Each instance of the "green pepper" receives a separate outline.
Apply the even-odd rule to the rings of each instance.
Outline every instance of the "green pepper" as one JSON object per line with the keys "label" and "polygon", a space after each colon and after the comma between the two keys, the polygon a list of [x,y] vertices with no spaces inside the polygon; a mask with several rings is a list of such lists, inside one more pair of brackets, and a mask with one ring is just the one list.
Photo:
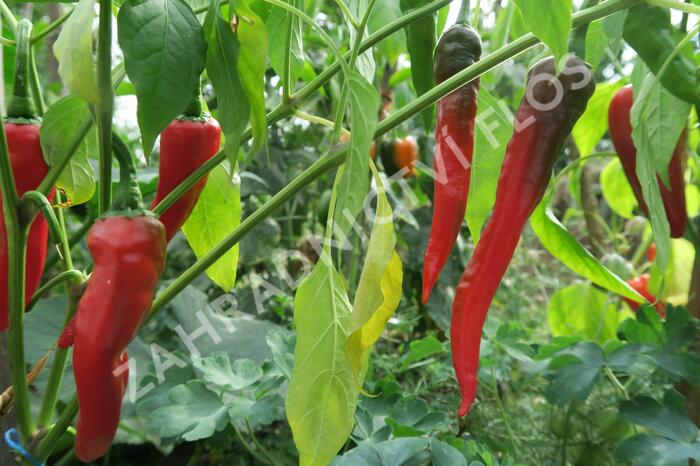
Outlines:
{"label": "green pepper", "polygon": [[[436,44],[436,17],[434,13],[425,16],[410,24],[406,28],[407,47],[411,58],[411,65],[412,81],[418,97],[422,95],[434,87],[435,83],[433,72],[433,55]],[[431,131],[435,122],[435,106],[432,105],[421,113],[424,128],[427,133]],[[427,4],[428,0],[400,0],[401,11],[405,14],[409,11]]]}
{"label": "green pepper", "polygon": [[[677,46],[679,40],[677,40],[678,32],[672,24],[669,10],[659,6],[643,3],[629,9],[623,31],[623,38],[638,54],[654,74],[658,74],[663,65]],[[696,76],[696,65],[681,52],[672,59],[660,80],[664,87],[676,97],[692,104],[696,104],[700,101]]]}

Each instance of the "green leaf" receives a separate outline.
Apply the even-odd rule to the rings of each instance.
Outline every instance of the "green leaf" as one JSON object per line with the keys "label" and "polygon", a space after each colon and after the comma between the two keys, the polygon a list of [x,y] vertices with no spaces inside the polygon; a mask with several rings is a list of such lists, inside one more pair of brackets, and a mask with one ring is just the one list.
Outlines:
{"label": "green leaf", "polygon": [[335,269],[328,254],[324,252],[311,273],[300,286],[295,297],[294,313],[297,335],[294,366],[286,400],[286,413],[300,457],[300,466],[329,464],[345,443],[353,428],[358,391],[354,375],[344,349],[350,318],[351,308],[343,283],[344,279]]}
{"label": "green leaf", "polygon": [[521,13],[525,23],[532,33],[550,48],[557,62],[566,55],[568,47],[568,38],[572,25],[572,4],[571,0],[548,0],[546,6],[546,14],[543,14],[543,5],[541,0],[513,0]]}
{"label": "green leaf", "polygon": [[619,81],[614,83],[607,83],[597,84],[595,91],[588,104],[584,113],[574,127],[572,135],[581,155],[585,156],[593,153],[598,143],[608,130],[608,108],[614,94],[623,86],[623,82]]}
{"label": "green leaf", "polygon": [[601,264],[590,252],[586,250],[556,217],[548,205],[552,195],[552,189],[550,188],[542,201],[535,210],[530,219],[531,226],[542,244],[552,255],[573,271],[602,287],[612,292],[643,303],[643,298],[623,280]]}
{"label": "green leaf", "polygon": [[615,457],[620,463],[637,465],[642,466],[688,466],[690,457],[700,461],[700,443],[696,442],[691,444],[675,442],[666,438],[645,434],[637,434],[623,441],[618,447],[615,452]]}
{"label": "green leaf", "polygon": [[334,218],[338,237],[343,238],[347,234],[365,202],[369,188],[369,174],[370,148],[377,124],[377,112],[380,102],[377,90],[357,73],[353,72],[347,77],[347,84],[349,88],[349,101],[351,112],[352,133],[348,157],[337,175],[337,189],[338,195]]}
{"label": "green leaf", "polygon": [[[240,178],[238,174],[232,175],[224,166],[220,165],[210,172],[208,181],[194,209],[182,228],[188,242],[198,258],[203,257],[229,235],[241,222]],[[208,277],[225,291],[230,291],[235,284],[238,261],[238,245],[236,245],[217,260],[206,272]]]}
{"label": "green leaf", "polygon": [[209,438],[216,432],[223,430],[229,422],[228,409],[219,396],[207,389],[201,381],[193,380],[184,385],[180,385],[172,389],[169,393],[170,404],[161,407],[152,412],[149,418],[149,425],[160,427],[157,432],[161,437],[167,438],[180,436],[187,441],[194,441]]}
{"label": "green leaf", "polygon": [[[557,368],[556,372],[551,377],[550,383],[545,392],[548,402],[562,406],[576,400],[583,401],[589,396],[600,376],[605,360],[605,355],[602,349],[594,343],[584,342],[568,348],[558,353],[550,364],[550,368]],[[563,363],[563,368],[559,365]]]}
{"label": "green leaf", "polygon": [[617,56],[618,55],[622,39],[623,31],[628,11],[629,10],[623,10],[615,13],[604,18],[600,21],[603,30],[610,40],[608,46],[613,56]]}
{"label": "green leaf", "polygon": [[629,421],[635,424],[642,426],[658,433],[669,439],[680,442],[691,442],[695,441],[698,433],[698,429],[688,417],[687,408],[679,410],[673,406],[669,400],[663,405],[656,400],[647,396],[639,396],[631,400],[621,402],[620,407],[620,413]]}
{"label": "green leaf", "polygon": [[435,337],[431,335],[421,339],[412,341],[409,343],[409,350],[401,359],[401,368],[403,369],[407,368],[414,363],[435,355],[448,353],[443,343]]}
{"label": "green leaf", "polygon": [[233,161],[237,158],[241,140],[241,135],[246,128],[250,115],[250,107],[239,76],[238,66],[240,51],[240,46],[237,38],[231,30],[228,19],[228,5],[223,5],[220,12],[216,7],[218,0],[212,0],[204,24],[204,28],[207,44],[206,67],[208,76],[216,92],[218,105],[217,110],[217,118],[223,130],[225,137],[225,150],[229,159]]}
{"label": "green leaf", "polygon": [[589,27],[586,35],[585,50],[586,61],[591,65],[592,69],[596,69],[605,56],[606,50],[609,40],[607,36],[604,32],[600,21],[596,21],[589,24]]}
{"label": "green leaf", "polygon": [[203,358],[193,354],[193,365],[202,375],[203,380],[218,387],[227,388],[234,390],[240,390],[249,386],[255,383],[263,377],[262,369],[249,359],[240,359],[235,361],[232,368],[228,355],[223,352],[217,352]]}
{"label": "green leaf", "polygon": [[609,207],[617,214],[626,219],[630,219],[634,217],[634,211],[637,206],[637,202],[631,187],[626,177],[619,158],[615,157],[609,161],[601,172],[600,183],[602,194]]}
{"label": "green leaf", "polygon": [[238,23],[236,33],[239,45],[238,64],[238,71],[241,85],[249,103],[253,138],[253,146],[250,153],[254,154],[264,146],[266,146],[267,138],[267,128],[264,87],[265,83],[264,77],[267,65],[268,45],[268,37],[264,22],[253,10],[249,4],[249,0],[236,0],[233,4]]}
{"label": "green leaf", "polygon": [[71,91],[92,105],[98,104],[100,100],[93,56],[93,38],[92,27],[95,17],[95,0],[80,0],[67,20],[54,44],[53,49],[54,54],[59,63],[58,72],[62,80]]}
{"label": "green leaf", "polygon": [[656,175],[660,176],[662,180],[668,180],[668,165],[680,135],[683,130],[691,105],[682,101],[667,91],[660,83],[656,83],[654,75],[647,72],[638,91],[635,87],[635,101],[631,111],[634,144],[637,149],[637,164],[636,171],[642,187],[643,197],[648,206],[651,219],[653,237],[657,247],[657,264],[661,270],[665,270],[669,257],[669,244],[670,228],[665,212]]}
{"label": "green leaf", "polygon": [[[377,211],[367,250],[366,258],[357,288],[345,349],[359,387],[361,387],[366,373],[366,362],[371,348],[380,337],[388,321],[398,306],[401,299],[403,274],[401,259],[395,251],[396,237],[392,221],[392,211],[384,192],[380,191],[377,198]],[[377,176],[378,185],[382,185]]]}
{"label": "green leaf", "polygon": [[190,8],[183,0],[125,0],[118,14],[118,37],[120,46],[124,54],[126,72],[134,86],[138,100],[137,114],[145,157],[149,158],[158,134],[176,117],[184,111],[196,92],[205,63],[206,44],[199,21]]}
{"label": "green leaf", "polygon": [[687,304],[690,291],[692,272],[694,264],[695,250],[691,242],[681,238],[670,240],[670,253],[668,266],[663,274],[655,264],[651,271],[650,290],[660,290],[662,285],[662,277],[664,286],[663,292],[660,296],[661,300],[677,305]]}
{"label": "green leaf", "polygon": [[616,338],[616,332],[618,325],[618,313],[616,307],[609,301],[608,296],[589,283],[582,283],[560,289],[552,296],[547,309],[548,323],[553,336],[575,336],[579,335],[602,344],[608,340]]}
{"label": "green leaf", "polygon": [[[367,82],[372,83],[374,79],[375,69],[376,67],[372,50],[370,49],[360,54],[357,58],[356,67],[362,77],[363,76]],[[359,22],[365,14],[369,4],[369,0],[352,0],[349,2],[349,9]],[[356,27],[349,27],[349,32],[350,44],[354,44],[356,39]],[[369,35],[368,28],[364,28],[362,40],[368,39]]]}
{"label": "green leaf", "polygon": [[475,243],[479,241],[482,229],[495,202],[497,184],[508,141],[512,134],[512,116],[485,88],[481,88],[479,92],[473,157],[466,215],[466,221]]}
{"label": "green leaf", "polygon": [[[288,53],[290,57],[290,72],[289,74],[292,87],[289,91],[291,94],[294,90],[294,86],[301,75],[304,66],[305,58],[303,50],[302,32],[301,21],[298,16],[294,15],[279,7],[273,6],[266,23],[267,32],[270,40],[270,64],[277,74],[281,79],[285,74],[284,66],[285,60],[285,55]],[[291,41],[289,45],[286,43],[287,37],[288,21],[291,21]],[[294,0],[290,3],[298,9],[303,10],[303,5],[301,0]]]}
{"label": "green leaf", "polygon": [[[84,102],[76,96],[67,96],[54,103],[44,115],[40,133],[41,145],[44,156],[50,166],[59,165],[64,158],[74,135],[83,122],[91,118],[88,108]],[[97,152],[97,139],[96,132],[93,126],[82,140],[65,168],[61,173],[56,183],[56,187],[63,191],[69,202],[74,205],[85,203],[91,199],[95,191],[96,184],[94,171],[88,160],[89,155]]]}

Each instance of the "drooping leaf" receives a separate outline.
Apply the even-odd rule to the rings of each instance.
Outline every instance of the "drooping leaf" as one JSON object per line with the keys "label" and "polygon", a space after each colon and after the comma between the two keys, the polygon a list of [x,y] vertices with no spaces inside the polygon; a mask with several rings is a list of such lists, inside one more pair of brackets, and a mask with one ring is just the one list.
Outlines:
{"label": "drooping leaf", "polygon": [[64,25],[53,47],[54,54],[59,63],[58,71],[62,80],[70,90],[91,105],[99,104],[100,98],[98,90],[95,66],[93,59],[93,33],[92,28],[95,17],[95,0],[80,0]]}
{"label": "drooping leaf", "polygon": [[616,213],[624,218],[629,219],[634,216],[634,211],[637,206],[637,202],[631,187],[626,177],[619,158],[615,157],[609,161],[601,172],[600,183],[602,194],[609,207]]}
{"label": "drooping leaf", "polygon": [[[60,164],[66,155],[69,144],[80,126],[91,118],[87,105],[77,96],[67,96],[54,103],[44,115],[40,133],[41,145],[44,156],[50,166]],[[84,203],[90,200],[94,193],[96,184],[94,171],[88,160],[89,155],[97,153],[97,138],[94,126],[90,128],[56,182],[56,187],[63,191],[69,203],[76,205]]]}
{"label": "drooping leaf", "polygon": [[483,226],[495,202],[497,184],[508,141],[512,134],[512,122],[513,118],[509,110],[501,105],[484,87],[479,91],[474,148],[466,216],[467,225],[475,242],[478,243]]}
{"label": "drooping leaf", "polygon": [[542,8],[543,6],[540,0],[515,0],[515,3],[520,11],[525,23],[530,30],[534,34],[551,49],[557,62],[567,53],[568,43],[568,38],[572,25],[571,12],[572,14],[572,2],[569,0],[547,0],[547,10],[546,15],[543,15]]}
{"label": "drooping leaf", "polygon": [[264,75],[266,70],[268,50],[268,36],[264,22],[249,5],[249,0],[238,0],[232,3],[237,23],[235,34],[238,40],[239,47],[238,60],[238,71],[243,90],[250,106],[251,123],[253,134],[253,146],[250,154],[255,154],[259,149],[266,145],[267,139],[267,129],[264,88]]}
{"label": "drooping leaf", "polygon": [[[188,242],[198,258],[203,257],[223,240],[235,228],[241,223],[240,177],[236,174],[232,176],[224,165],[220,165],[210,172],[208,181],[194,209],[182,228]],[[235,283],[239,249],[237,244],[217,260],[206,272],[208,277],[225,291],[230,291]]]}
{"label": "drooping leaf", "polygon": [[602,344],[608,340],[615,339],[618,325],[618,312],[616,307],[609,299],[608,295],[600,291],[589,283],[583,283],[560,289],[552,296],[547,309],[548,323],[553,336],[575,336],[579,335]]}
{"label": "drooping leaf", "polygon": [[250,106],[239,77],[238,64],[240,52],[240,47],[237,37],[231,30],[228,19],[229,12],[227,5],[223,5],[220,12],[216,7],[219,2],[212,0],[204,24],[204,30],[208,46],[206,60],[206,67],[208,76],[216,92],[218,105],[217,112],[217,118],[223,130],[225,137],[225,150],[229,160],[233,161],[237,158],[241,140],[241,135],[246,128],[250,115]]}
{"label": "drooping leaf", "polygon": [[205,64],[206,45],[200,23],[187,3],[182,0],[126,0],[118,12],[118,37],[120,46],[124,53],[126,72],[134,86],[138,101],[137,114],[145,157],[149,158],[158,134],[176,117],[184,111],[196,92]]}
{"label": "drooping leaf", "polygon": [[[294,91],[294,86],[301,74],[304,67],[305,58],[303,50],[302,31],[301,21],[298,16],[290,14],[285,10],[281,8],[273,6],[269,16],[266,22],[266,26],[270,42],[270,64],[280,78],[285,75],[285,55],[289,52],[290,64],[289,76],[292,86],[290,93]],[[303,10],[303,4],[301,0],[294,0],[290,3],[298,9]],[[291,27],[291,32],[290,43],[287,45],[287,35],[288,27]]]}
{"label": "drooping leaf", "polygon": [[324,251],[314,269],[297,290],[294,308],[294,317],[297,333],[295,352],[295,361],[286,401],[286,413],[300,457],[300,466],[329,464],[346,441],[352,430],[358,392],[354,376],[344,349],[344,345],[350,320],[351,307],[343,283],[343,278],[335,269],[328,254]]}
{"label": "drooping leaf", "polygon": [[346,80],[349,87],[349,101],[351,112],[352,133],[349,152],[346,161],[338,174],[338,195],[335,213],[335,224],[338,236],[342,238],[347,234],[365,202],[369,188],[369,172],[370,149],[378,118],[379,98],[377,90],[358,74],[353,72]]}

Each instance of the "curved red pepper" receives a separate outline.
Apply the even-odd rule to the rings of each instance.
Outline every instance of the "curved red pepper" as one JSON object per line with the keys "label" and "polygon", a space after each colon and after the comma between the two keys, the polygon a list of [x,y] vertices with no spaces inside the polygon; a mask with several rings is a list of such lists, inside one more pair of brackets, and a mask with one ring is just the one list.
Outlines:
{"label": "curved red pepper", "polygon": [[[48,172],[49,168],[43,157],[39,137],[40,126],[35,124],[20,124],[6,123],[5,128],[11,164],[17,190],[20,196],[29,191],[36,189]],[[28,233],[26,254],[25,287],[25,302],[28,302],[32,295],[39,285],[43,272],[47,249],[48,237],[48,224],[40,213],[33,222]],[[7,271],[8,267],[7,235],[4,222],[0,216],[0,331],[6,330],[9,326]],[[53,190],[48,197],[52,201],[54,194]],[[2,208],[0,203],[0,213]]]}
{"label": "curved red pepper", "polygon": [[[633,90],[631,86],[625,86],[616,93],[609,106],[609,124],[610,136],[624,171],[640,207],[645,215],[649,216],[648,207],[643,198],[641,185],[636,173],[636,162],[637,152],[632,137],[631,110],[634,102],[633,95]],[[671,237],[678,238],[683,236],[687,223],[687,216],[684,181],[684,168],[686,155],[687,131],[683,131],[668,166],[670,186],[667,188],[658,176],[658,182],[667,218],[670,225]]]}
{"label": "curved red pepper", "polygon": [[[451,340],[453,363],[462,394],[462,401],[458,411],[459,416],[465,415],[473,403],[476,393],[481,334],[489,307],[516,248],[525,223],[545,193],[554,165],[574,125],[583,113],[595,87],[591,75],[582,73],[589,68],[579,59],[571,56],[563,73],[557,78],[561,87],[550,84],[549,80],[556,75],[553,58],[542,60],[531,69],[528,78],[528,92],[521,103],[516,116],[516,129],[507,147],[501,174],[498,181],[496,199],[493,213],[457,287],[452,309]],[[548,104],[556,101],[561,98],[557,106],[548,111],[535,103]],[[532,104],[528,95],[534,97]]]}
{"label": "curved red pepper", "polygon": [[100,457],[108,450],[116,433],[120,418],[122,401],[128,378],[124,365],[126,359],[126,349],[149,311],[156,287],[165,265],[166,249],[165,231],[163,225],[152,216],[141,215],[133,217],[108,217],[97,222],[88,233],[88,246],[95,263],[88,286],[79,303],[75,319],[73,364],[80,412],[78,418],[75,448],[78,459],[88,462]]}
{"label": "curved red pepper", "polygon": [[[434,169],[434,207],[430,234],[424,256],[422,298],[423,304],[428,301],[440,273],[448,259],[455,244],[465,215],[470,179],[479,83],[478,78],[438,101],[437,107],[437,122],[435,136]],[[435,77],[438,84],[471,65],[479,59],[482,49],[480,38],[474,29],[464,24],[457,24],[447,31],[440,39],[435,54]]]}
{"label": "curved red pepper", "polygon": [[[657,300],[657,299],[649,290],[650,274],[642,274],[641,276],[628,280],[627,283],[650,303],[654,303],[654,307],[661,318],[665,318],[666,312],[666,303]],[[628,298],[622,298],[630,307],[635,313],[641,306],[641,304]]]}
{"label": "curved red pepper", "polygon": [[[218,152],[221,140],[221,130],[217,121],[212,118],[208,118],[204,121],[184,118],[173,121],[161,134],[160,149],[159,178],[156,197],[151,206],[153,208],[191,174]],[[160,215],[160,221],[165,225],[167,241],[171,240],[175,233],[179,230],[193,210],[202,191],[206,185],[207,177],[201,179],[184,195]]]}

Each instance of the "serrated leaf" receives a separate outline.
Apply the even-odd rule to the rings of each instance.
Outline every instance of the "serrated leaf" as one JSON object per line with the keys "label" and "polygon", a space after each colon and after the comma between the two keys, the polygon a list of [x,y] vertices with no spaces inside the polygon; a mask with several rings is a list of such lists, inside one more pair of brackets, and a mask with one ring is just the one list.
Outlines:
{"label": "serrated leaf", "polygon": [[239,76],[238,66],[240,51],[240,45],[236,36],[231,30],[228,19],[229,12],[227,4],[221,6],[221,11],[217,10],[218,1],[212,0],[204,24],[204,28],[207,44],[206,67],[208,76],[216,92],[218,105],[217,110],[217,118],[223,130],[225,137],[225,151],[230,160],[234,161],[237,157],[240,144],[241,135],[246,128],[250,115],[250,107]]}
{"label": "serrated leaf", "polygon": [[252,361],[248,359],[239,359],[235,361],[232,368],[228,355],[223,352],[216,352],[207,357],[193,356],[193,366],[202,373],[202,378],[207,382],[223,388],[229,388],[233,390],[240,390],[249,386],[255,383],[262,378],[263,374],[262,369]]}
{"label": "serrated leaf", "polygon": [[583,247],[578,241],[555,216],[549,205],[552,194],[551,187],[531,216],[530,223],[541,243],[552,255],[572,270],[596,284],[614,293],[633,299],[638,302],[644,302],[643,298],[623,280],[599,262],[599,260]]}
{"label": "serrated leaf", "polygon": [[[64,159],[73,136],[84,121],[92,118],[85,103],[78,96],[67,96],[54,103],[44,115],[40,133],[41,145],[44,156],[50,166],[58,165]],[[91,126],[85,138],[81,141],[67,165],[61,173],[56,182],[56,187],[63,191],[69,203],[76,205],[84,203],[90,200],[94,193],[96,184],[94,171],[89,162],[88,156],[97,152],[97,138],[95,129]]]}
{"label": "serrated leaf", "polygon": [[134,86],[138,101],[137,115],[145,157],[149,158],[157,137],[173,119],[183,112],[195,94],[205,63],[206,43],[204,39],[201,25],[189,6],[182,0],[125,0],[118,14],[118,40],[124,55],[126,72]]}
{"label": "serrated leaf", "polygon": [[[194,209],[182,228],[188,242],[198,258],[203,257],[223,240],[241,223],[240,178],[238,174],[232,175],[223,165],[219,165],[210,172],[208,181]],[[230,291],[235,284],[238,261],[239,248],[237,244],[217,260],[206,272],[208,277],[225,291]]]}
{"label": "serrated leaf", "polygon": [[98,104],[100,99],[93,56],[93,36],[92,29],[95,17],[95,0],[80,0],[67,20],[54,44],[53,49],[54,54],[59,63],[58,72],[62,80],[71,91],[92,105]]}
{"label": "serrated leaf", "polygon": [[249,0],[238,0],[232,3],[238,22],[236,32],[239,46],[238,63],[238,72],[243,91],[247,98],[250,109],[250,113],[253,136],[253,146],[250,154],[255,154],[259,149],[266,145],[267,135],[267,128],[264,89],[268,50],[268,37],[264,22],[249,5]]}
{"label": "serrated leaf", "polygon": [[567,53],[568,43],[568,38],[572,25],[572,4],[571,0],[548,0],[546,7],[546,15],[542,14],[542,4],[540,0],[513,0],[521,13],[525,23],[532,33],[550,48],[557,62]]}
{"label": "serrated leaf", "polygon": [[466,221],[475,243],[479,241],[482,229],[495,202],[497,184],[508,141],[512,133],[513,115],[497,101],[483,86],[479,92],[473,157],[466,215]]}
{"label": "serrated leaf", "polygon": [[619,81],[614,83],[605,83],[597,84],[594,94],[589,101],[585,111],[574,127],[572,135],[581,155],[584,156],[592,154],[595,150],[596,146],[608,129],[608,108],[614,94],[623,86],[623,82]]}
{"label": "serrated leaf", "polygon": [[607,204],[612,210],[623,218],[630,219],[634,217],[634,211],[638,204],[631,187],[626,177],[619,158],[615,157],[609,161],[601,172],[600,183],[602,194]]}
{"label": "serrated leaf", "polygon": [[352,430],[358,393],[355,379],[344,349],[351,309],[343,283],[343,278],[335,269],[328,254],[324,252],[311,273],[300,286],[295,297],[294,313],[297,335],[295,350],[295,361],[286,401],[286,413],[300,457],[300,466],[329,464],[345,443]]}
{"label": "serrated leaf", "polygon": [[378,117],[377,113],[380,103],[378,94],[376,89],[366,81],[359,74],[352,72],[347,79],[351,112],[352,133],[348,157],[338,173],[337,191],[338,195],[335,211],[335,224],[338,236],[342,239],[348,233],[354,220],[364,204],[369,188],[369,174],[370,147],[375,131]]}

